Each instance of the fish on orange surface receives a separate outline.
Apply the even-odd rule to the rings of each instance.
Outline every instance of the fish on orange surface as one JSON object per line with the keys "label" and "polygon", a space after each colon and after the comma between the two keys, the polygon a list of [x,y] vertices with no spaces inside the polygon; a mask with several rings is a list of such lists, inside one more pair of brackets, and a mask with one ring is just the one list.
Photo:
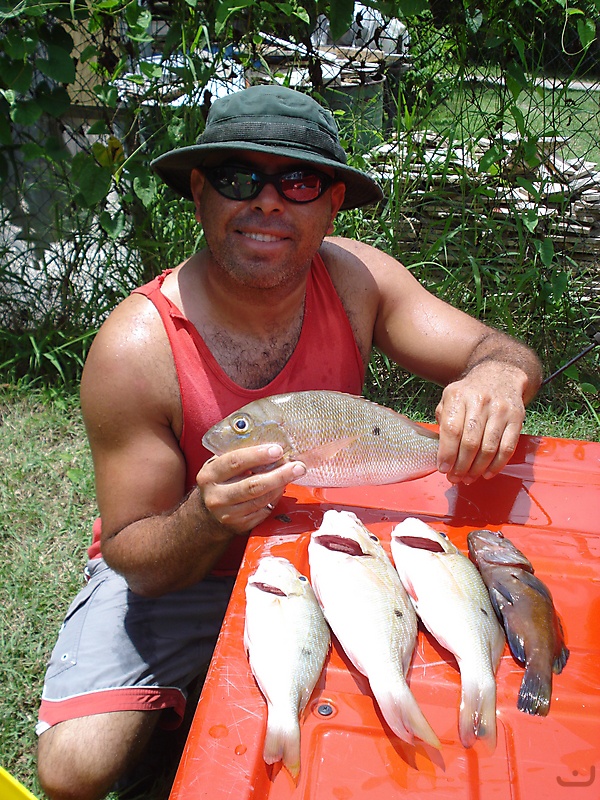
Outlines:
{"label": "fish on orange surface", "polygon": [[383,716],[392,731],[400,738],[412,744],[416,737],[435,747],[440,748],[439,740],[427,721],[408,685],[405,677],[412,657],[417,635],[417,622],[415,612],[381,543],[362,523],[353,512],[332,510],[325,511],[321,526],[312,534],[308,548],[311,582],[326,619],[344,651],[357,670],[368,678],[371,689]]}
{"label": "fish on orange surface", "polygon": [[461,700],[459,714],[459,735],[464,747],[471,747],[477,739],[485,739],[492,749],[496,744],[496,683],[495,676],[505,644],[505,637],[491,604],[487,589],[476,567],[443,533],[436,531],[420,519],[408,518],[393,528],[391,539],[391,551],[397,571],[420,619],[436,640],[456,656],[461,676]]}
{"label": "fish on orange surface", "polygon": [[244,642],[252,672],[267,703],[267,725],[263,755],[265,762],[271,764],[281,760],[292,776],[296,779],[300,770],[300,731],[299,718],[307,703],[321,674],[330,645],[330,631],[308,580],[288,559],[272,556],[266,556],[259,561],[256,571],[249,577],[246,588],[246,608]]}
{"label": "fish on orange surface", "polygon": [[476,530],[469,533],[467,540],[470,556],[477,566],[489,591],[492,603],[504,627],[511,652],[518,661],[526,667],[519,693],[517,704],[519,710],[532,715],[546,716],[550,708],[553,674],[561,674],[570,653],[565,644],[563,629],[555,608],[550,590],[535,574],[529,559],[508,539],[502,533],[488,530]]}
{"label": "fish on orange surface", "polygon": [[251,402],[212,427],[203,437],[203,445],[218,456],[235,449],[266,443],[278,443],[283,447],[285,461],[298,460],[306,464],[307,472],[297,483],[308,486],[340,487],[373,484],[387,484],[420,477],[435,471],[438,447],[438,435],[395,411],[360,397],[328,390],[316,390],[275,395]]}

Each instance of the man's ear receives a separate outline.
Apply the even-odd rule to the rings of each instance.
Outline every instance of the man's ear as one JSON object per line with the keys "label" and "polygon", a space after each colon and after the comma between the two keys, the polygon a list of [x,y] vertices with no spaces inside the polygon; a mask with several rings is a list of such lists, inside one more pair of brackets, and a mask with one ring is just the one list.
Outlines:
{"label": "man's ear", "polygon": [[334,220],[344,200],[346,188],[344,182],[338,181],[331,186],[331,212],[332,210],[330,224],[326,234],[331,235],[334,231]]}
{"label": "man's ear", "polygon": [[196,168],[194,168],[191,173],[190,180],[190,187],[196,210],[196,219],[200,222],[199,216],[200,210],[200,199],[205,183],[205,174]]}

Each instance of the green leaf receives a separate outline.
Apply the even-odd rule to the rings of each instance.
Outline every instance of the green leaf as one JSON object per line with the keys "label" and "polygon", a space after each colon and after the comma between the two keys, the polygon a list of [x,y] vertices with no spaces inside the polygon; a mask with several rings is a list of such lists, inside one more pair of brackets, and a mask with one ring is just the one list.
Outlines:
{"label": "green leaf", "polygon": [[527,209],[521,214],[521,218],[526,228],[532,233],[533,233],[538,224],[539,220],[537,212],[535,209]]}
{"label": "green leaf", "polygon": [[577,18],[577,28],[580,41],[584,50],[587,50],[590,45],[596,38],[596,26],[594,20],[587,18]]}
{"label": "green leaf", "polygon": [[133,189],[138,198],[140,199],[145,207],[148,207],[152,202],[156,196],[156,183],[152,176],[145,174],[135,178],[133,182]]}
{"label": "green leaf", "polygon": [[71,102],[68,93],[64,87],[57,87],[51,90],[45,83],[39,86],[36,91],[36,100],[41,107],[43,111],[56,118],[60,117],[69,109]]}
{"label": "green leaf", "polygon": [[158,79],[162,77],[163,73],[163,69],[161,65],[151,62],[146,62],[142,61],[139,65],[140,71],[142,74],[151,79]]}
{"label": "green leaf", "polygon": [[528,84],[528,80],[521,66],[513,61],[508,64],[506,72],[506,84],[514,99],[516,101],[520,94],[526,87]]}
{"label": "green leaf", "polygon": [[554,258],[554,244],[552,239],[547,237],[540,241],[536,241],[535,245],[541,260],[544,266],[549,267],[551,266]]}
{"label": "green leaf", "polygon": [[27,126],[35,124],[39,119],[42,113],[41,107],[33,100],[27,101],[17,101],[13,107],[11,114],[11,118],[15,123]]}
{"label": "green leaf", "polygon": [[539,191],[533,183],[527,179],[521,176],[516,176],[515,181],[517,185],[525,189],[530,195],[533,199],[539,202],[540,198]]}
{"label": "green leaf", "polygon": [[94,93],[104,105],[110,108],[116,108],[118,101],[118,92],[116,87],[110,86],[97,85],[93,87]]}
{"label": "green leaf", "polygon": [[88,135],[101,135],[109,133],[108,126],[104,120],[98,120],[92,124],[88,130]]}
{"label": "green leaf", "polygon": [[98,165],[92,157],[85,153],[79,153],[72,160],[72,173],[75,184],[80,190],[81,195],[80,202],[87,207],[92,207],[105,198],[111,188],[112,174],[111,169]]}
{"label": "green leaf", "polygon": [[334,41],[342,36],[350,27],[353,21],[354,13],[354,0],[331,0],[330,5],[330,16],[331,34]]}
{"label": "green leaf", "polygon": [[31,86],[33,77],[33,69],[31,64],[27,62],[12,61],[3,56],[0,60],[0,77],[7,87],[20,94],[26,94],[29,90]]}
{"label": "green leaf", "polygon": [[510,112],[514,119],[518,131],[522,137],[525,135],[525,123],[524,116],[522,112],[518,106],[514,105],[510,108]]}
{"label": "green leaf", "polygon": [[39,59],[36,64],[42,73],[51,79],[61,83],[74,83],[76,74],[75,63],[67,51],[61,47],[54,45],[47,45],[48,59]]}
{"label": "green leaf", "polygon": [[569,281],[569,277],[567,273],[562,271],[555,271],[552,276],[551,280],[555,302],[559,301],[564,294],[568,286]]}
{"label": "green leaf", "polygon": [[100,213],[99,220],[101,226],[109,236],[113,240],[117,239],[124,229],[125,225],[125,215],[120,211],[113,217],[105,210]]}
{"label": "green leaf", "polygon": [[497,145],[494,145],[486,151],[481,158],[479,164],[479,172],[491,172],[493,166],[503,158],[507,153]]}
{"label": "green leaf", "polygon": [[580,383],[580,388],[584,393],[589,394],[596,396],[598,395],[598,388],[592,384],[585,382]]}

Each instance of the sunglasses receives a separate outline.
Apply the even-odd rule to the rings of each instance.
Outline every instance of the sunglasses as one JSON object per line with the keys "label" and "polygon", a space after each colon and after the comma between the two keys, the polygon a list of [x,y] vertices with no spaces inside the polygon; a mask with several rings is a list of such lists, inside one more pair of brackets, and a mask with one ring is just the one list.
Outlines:
{"label": "sunglasses", "polygon": [[207,168],[203,170],[208,181],[219,194],[228,199],[239,201],[251,200],[258,196],[267,183],[273,185],[280,196],[293,203],[309,203],[318,199],[331,185],[335,181],[332,177],[315,169],[299,169],[272,174],[267,174],[251,168],[242,166],[227,165],[213,168]]}

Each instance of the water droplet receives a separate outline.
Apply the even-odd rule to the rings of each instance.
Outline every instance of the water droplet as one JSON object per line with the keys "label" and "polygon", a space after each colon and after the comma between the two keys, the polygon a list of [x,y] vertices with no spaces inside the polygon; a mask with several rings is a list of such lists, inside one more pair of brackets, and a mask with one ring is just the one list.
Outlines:
{"label": "water droplet", "polygon": [[240,756],[246,753],[247,749],[246,745],[240,744],[235,748],[235,754]]}
{"label": "water droplet", "polygon": [[214,738],[218,739],[223,738],[227,736],[229,731],[227,727],[223,725],[213,725],[209,730],[209,735]]}

